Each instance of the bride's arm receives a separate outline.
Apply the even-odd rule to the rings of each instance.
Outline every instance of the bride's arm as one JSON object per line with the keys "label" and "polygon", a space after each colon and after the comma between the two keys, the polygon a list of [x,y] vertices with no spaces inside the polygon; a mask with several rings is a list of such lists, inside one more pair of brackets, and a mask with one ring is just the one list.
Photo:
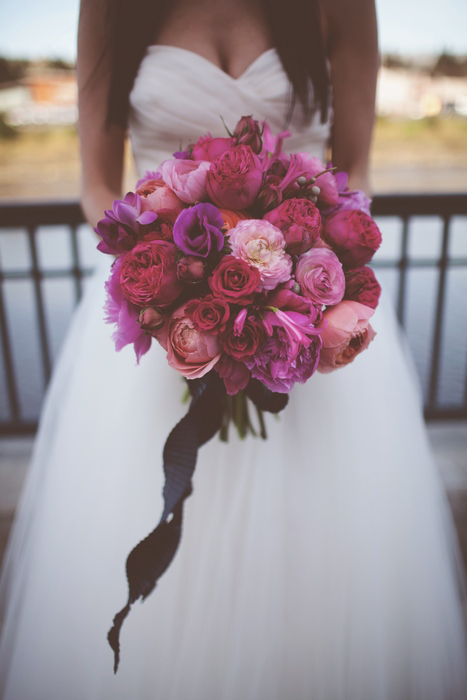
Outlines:
{"label": "bride's arm", "polygon": [[84,214],[93,227],[103,216],[104,209],[111,207],[112,201],[121,195],[123,167],[124,129],[116,125],[106,126],[107,101],[110,82],[110,66],[109,55],[105,48],[108,40],[106,29],[106,3],[101,0],[81,0],[78,36],[77,78],[78,82],[79,127],[82,167],[81,202]]}
{"label": "bride's arm", "polygon": [[328,56],[330,61],[333,98],[334,121],[332,133],[332,161],[338,170],[343,170],[349,173],[349,187],[369,191],[368,163],[374,119],[376,82],[380,59],[378,48],[376,16],[374,0],[330,0],[323,3],[323,9]]}

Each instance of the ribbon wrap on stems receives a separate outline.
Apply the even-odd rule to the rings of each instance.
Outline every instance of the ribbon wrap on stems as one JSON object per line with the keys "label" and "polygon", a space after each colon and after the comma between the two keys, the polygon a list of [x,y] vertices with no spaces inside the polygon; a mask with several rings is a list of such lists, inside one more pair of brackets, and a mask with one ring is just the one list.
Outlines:
{"label": "ribbon wrap on stems", "polygon": [[[126,562],[126,570],[129,592],[128,601],[124,608],[114,616],[113,625],[108,634],[108,641],[114,653],[114,673],[118,669],[120,654],[119,636],[122,625],[134,602],[140,598],[144,600],[154,589],[160,576],[165,572],[175,556],[181,537],[184,501],[193,491],[192,478],[196,464],[198,448],[210,440],[220,430],[225,410],[227,396],[223,380],[213,369],[202,378],[187,381],[191,398],[191,402],[187,413],[169,434],[163,450],[163,462],[165,481],[163,492],[164,509],[157,527],[131,551]],[[288,395],[272,392],[257,380],[251,379],[244,392],[260,411],[277,413],[287,406]]]}

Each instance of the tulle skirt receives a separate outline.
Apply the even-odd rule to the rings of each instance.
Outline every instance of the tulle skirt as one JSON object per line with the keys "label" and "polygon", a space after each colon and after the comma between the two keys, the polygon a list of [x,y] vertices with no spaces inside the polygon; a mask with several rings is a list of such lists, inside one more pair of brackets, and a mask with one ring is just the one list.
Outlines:
{"label": "tulle skirt", "polygon": [[293,388],[289,405],[280,417],[268,419],[268,440],[231,438],[227,445],[215,438],[200,450],[192,495],[186,502],[182,543],[172,564],[145,603],[135,604],[121,632],[121,668],[113,675],[113,655],[105,637],[114,615],[126,602],[125,556],[154,527],[162,510],[162,448],[169,431],[187,410],[180,401],[185,387],[179,375],[167,366],[162,349],[155,345],[137,367],[132,347],[115,353],[111,339],[112,329],[103,322],[104,280],[109,270],[104,264],[94,277],[75,316],[48,392],[32,461],[5,563],[2,587],[4,614],[0,673],[5,700],[359,700],[460,700],[467,696],[467,649],[461,602],[467,586],[449,505],[428,445],[416,382],[389,302],[384,298],[373,319],[377,335],[369,349],[346,368],[329,375],[315,375],[306,385]]}

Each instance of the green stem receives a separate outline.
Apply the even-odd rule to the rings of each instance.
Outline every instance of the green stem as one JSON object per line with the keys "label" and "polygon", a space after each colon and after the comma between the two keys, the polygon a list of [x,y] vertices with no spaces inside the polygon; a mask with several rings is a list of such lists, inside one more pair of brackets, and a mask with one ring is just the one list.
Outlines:
{"label": "green stem", "polygon": [[260,426],[260,435],[262,439],[266,440],[267,438],[267,433],[263,413],[257,406],[256,410]]}

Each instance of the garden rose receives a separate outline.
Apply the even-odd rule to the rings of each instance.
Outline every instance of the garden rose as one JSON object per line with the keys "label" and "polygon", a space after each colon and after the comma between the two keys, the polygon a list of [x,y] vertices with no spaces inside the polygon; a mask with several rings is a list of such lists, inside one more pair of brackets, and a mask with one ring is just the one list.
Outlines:
{"label": "garden rose", "polygon": [[221,229],[224,223],[222,216],[217,208],[209,203],[201,203],[183,210],[179,215],[174,225],[173,236],[175,244],[186,254],[207,258],[211,252],[220,252],[224,246],[225,238]]}
{"label": "garden rose", "polygon": [[156,212],[161,209],[167,209],[179,212],[183,209],[185,205],[173,191],[167,187],[163,179],[150,179],[143,182],[136,191],[141,197],[141,205],[142,211],[152,211]]}
{"label": "garden rose", "polygon": [[313,203],[306,199],[302,198],[293,198],[283,202],[276,208],[266,213],[264,218],[282,231],[286,242],[286,251],[292,255],[300,255],[310,248],[316,241],[319,237],[321,226],[321,216],[319,210]]}
{"label": "garden rose", "polygon": [[160,342],[167,350],[167,359],[170,366],[177,370],[188,379],[195,379],[203,376],[213,368],[220,358],[221,349],[218,334],[213,332],[206,332],[196,329],[192,321],[185,313],[185,305],[173,312],[164,328],[164,332],[160,337]]}
{"label": "garden rose", "polygon": [[120,269],[120,283],[123,293],[128,300],[137,306],[142,307],[155,305],[160,306],[165,306],[173,302],[180,294],[183,288],[177,277],[177,249],[174,244],[164,241],[157,240],[136,245],[132,250],[127,252],[123,257]]}
{"label": "garden rose", "polygon": [[346,281],[346,286],[344,299],[353,300],[372,308],[377,307],[381,291],[381,288],[372,269],[366,266],[355,268],[346,273],[345,277]]}
{"label": "garden rose", "polygon": [[230,315],[230,308],[228,303],[211,295],[199,299],[193,299],[186,304],[185,311],[188,318],[192,321],[195,328],[204,331],[223,330],[225,327]]}
{"label": "garden rose", "polygon": [[322,347],[318,369],[322,373],[328,373],[353,361],[356,356],[365,349],[376,335],[368,321],[374,313],[374,309],[354,301],[342,301],[337,305],[325,311],[323,317],[327,322],[322,331],[321,337],[322,341]]}
{"label": "garden rose", "polygon": [[154,212],[143,212],[141,205],[141,197],[137,194],[130,192],[125,195],[124,200],[114,200],[111,210],[106,210],[104,219],[100,220],[94,230],[102,239],[96,247],[102,252],[117,255],[131,249],[147,232],[151,231],[157,216]]}
{"label": "garden rose", "polygon": [[249,219],[244,221],[240,221],[235,228],[229,231],[229,239],[233,255],[244,260],[250,265],[258,269],[261,281],[261,289],[266,290],[274,289],[277,285],[290,279],[292,271],[292,261],[290,257],[285,251],[285,239],[281,231],[268,221],[256,219]]}
{"label": "garden rose", "polygon": [[215,204],[221,207],[233,210],[243,210],[252,205],[262,184],[262,172],[261,163],[258,157],[249,146],[239,145],[231,148],[212,163],[206,178],[206,188],[209,196]]}
{"label": "garden rose", "polygon": [[196,144],[192,147],[192,156],[194,160],[201,161],[213,161],[223,154],[228,149],[235,145],[235,139],[231,137],[221,138],[213,138],[209,132],[205,136],[200,138]]}
{"label": "garden rose", "polygon": [[170,189],[184,202],[188,204],[193,204],[200,201],[204,201],[207,197],[206,192],[206,176],[211,164],[207,161],[179,160],[174,160],[170,159],[163,162],[160,167],[160,171],[164,180]]}
{"label": "garden rose", "polygon": [[381,234],[374,220],[362,211],[356,210],[347,210],[336,213],[325,221],[322,237],[334,250],[345,268],[359,267],[369,262],[380,245],[382,240]]}
{"label": "garden rose", "polygon": [[245,318],[240,327],[230,320],[225,330],[220,337],[221,342],[224,352],[235,358],[236,360],[243,361],[248,357],[254,354],[265,337],[265,332],[262,324],[255,319],[253,315]]}
{"label": "garden rose", "polygon": [[254,295],[259,290],[260,280],[260,275],[257,269],[251,266],[246,262],[233,256],[224,256],[219,264],[213,271],[208,283],[214,295],[228,302],[243,305],[252,303]]}
{"label": "garden rose", "polygon": [[298,259],[295,275],[296,279],[300,286],[302,294],[318,305],[334,305],[341,301],[344,295],[345,287],[345,278],[342,265],[334,252],[323,248],[312,248]]}

